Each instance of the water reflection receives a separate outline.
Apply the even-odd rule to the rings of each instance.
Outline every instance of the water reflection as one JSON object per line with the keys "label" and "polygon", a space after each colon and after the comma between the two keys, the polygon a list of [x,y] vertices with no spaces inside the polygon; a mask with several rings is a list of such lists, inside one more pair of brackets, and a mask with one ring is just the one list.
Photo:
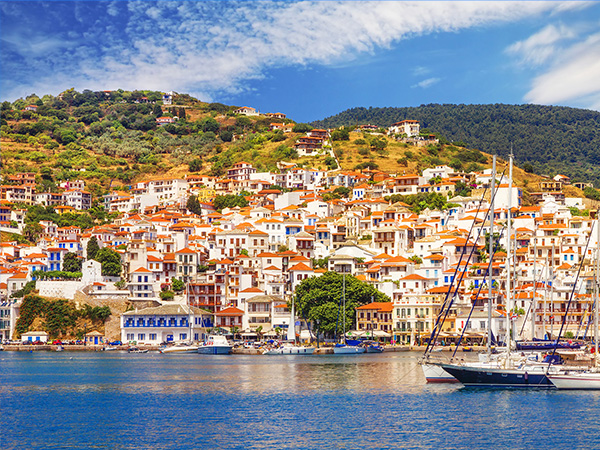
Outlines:
{"label": "water reflection", "polygon": [[[221,356],[106,353],[44,353],[22,354],[6,352],[0,360],[0,422],[3,432],[2,448],[234,448],[253,449],[276,448],[436,448],[443,447],[506,448],[597,448],[596,428],[600,425],[597,393],[570,393],[551,391],[464,390],[455,385],[427,385],[413,353],[346,356]],[[587,427],[574,427],[572,422],[556,421],[557,413],[568,411]]]}
{"label": "water reflection", "polygon": [[0,381],[10,373],[10,384],[0,383],[0,392],[7,390],[33,390],[40,392],[47,390],[59,390],[81,392],[147,392],[168,394],[221,392],[228,393],[234,391],[244,395],[312,392],[345,392],[402,393],[421,392],[425,387],[425,380],[417,363],[416,354],[398,353],[375,355],[337,356],[239,356],[165,355],[157,354],[131,355],[124,353],[99,354],[69,353],[52,354],[40,352],[26,355],[14,353],[3,359],[3,369]]}

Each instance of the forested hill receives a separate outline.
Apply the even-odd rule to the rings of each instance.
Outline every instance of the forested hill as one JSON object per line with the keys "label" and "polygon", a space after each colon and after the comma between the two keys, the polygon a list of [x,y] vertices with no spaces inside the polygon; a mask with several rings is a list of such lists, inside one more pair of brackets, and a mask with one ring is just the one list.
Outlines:
{"label": "forested hill", "polygon": [[554,175],[559,173],[569,176],[575,181],[594,182],[596,187],[600,187],[600,112],[573,108],[535,105],[509,105],[501,104],[479,105],[430,104],[417,107],[353,108],[331,117],[311,123],[315,126],[328,128],[366,124],[386,126],[405,119],[419,120],[423,129],[436,133],[452,142],[464,142],[466,146],[506,157],[512,145],[516,160],[519,164],[530,163],[537,174]]}

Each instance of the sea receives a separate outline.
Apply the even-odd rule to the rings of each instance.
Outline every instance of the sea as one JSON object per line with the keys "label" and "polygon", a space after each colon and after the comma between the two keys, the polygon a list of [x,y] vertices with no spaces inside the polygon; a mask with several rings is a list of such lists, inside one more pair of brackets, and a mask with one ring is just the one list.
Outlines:
{"label": "sea", "polygon": [[600,449],[600,392],[465,388],[457,384],[427,384],[417,360],[419,354],[411,352],[355,355],[290,356],[130,354],[123,352],[0,352],[0,449],[405,449],[518,449]]}

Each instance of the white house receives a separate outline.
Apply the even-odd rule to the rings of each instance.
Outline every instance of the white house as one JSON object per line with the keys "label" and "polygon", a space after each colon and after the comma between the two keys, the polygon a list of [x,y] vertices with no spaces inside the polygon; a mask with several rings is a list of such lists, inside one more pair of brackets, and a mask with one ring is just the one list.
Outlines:
{"label": "white house", "polygon": [[420,131],[420,123],[416,120],[404,120],[393,124],[389,127],[388,132],[389,135],[402,134],[406,134],[407,137],[418,136]]}
{"label": "white house", "polygon": [[206,333],[206,329],[212,326],[210,318],[211,314],[198,308],[179,304],[172,304],[126,312],[121,315],[121,342],[135,342],[139,344],[150,344],[157,345],[164,342],[185,341],[198,341],[203,340]]}

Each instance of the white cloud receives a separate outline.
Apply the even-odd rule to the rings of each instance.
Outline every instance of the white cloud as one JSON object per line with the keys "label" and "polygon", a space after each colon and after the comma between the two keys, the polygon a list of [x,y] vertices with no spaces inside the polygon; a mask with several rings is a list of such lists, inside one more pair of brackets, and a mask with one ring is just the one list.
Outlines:
{"label": "white cloud", "polygon": [[575,38],[576,34],[572,29],[563,25],[548,25],[543,29],[525,40],[516,42],[506,49],[507,53],[512,54],[518,57],[522,64],[533,65],[539,65],[545,62],[552,57],[558,49],[557,45],[563,41]]}
{"label": "white cloud", "polygon": [[412,73],[415,76],[421,76],[429,74],[431,71],[429,68],[421,66],[416,66],[418,67],[413,68]]}
{"label": "white cloud", "polygon": [[425,89],[430,87],[436,84],[442,79],[434,77],[433,77],[424,80],[411,86],[413,88],[419,87]]}
{"label": "white cloud", "polygon": [[551,67],[545,72],[535,78],[531,89],[525,96],[526,101],[534,103],[549,104],[563,104],[567,102],[584,107],[600,110],[600,32],[590,36],[582,42],[573,45],[555,54],[553,58]]}
{"label": "white cloud", "polygon": [[[268,69],[293,65],[328,65],[339,64],[380,48],[389,48],[400,40],[437,32],[454,32],[463,29],[503,22],[513,22],[565,7],[561,3],[550,2],[238,2],[128,2],[122,7],[117,3],[97,3],[107,11],[104,17],[87,17],[89,26],[76,49],[68,53],[59,51],[41,56],[34,61],[22,50],[21,56],[29,60],[40,85],[75,86],[80,89],[143,88],[210,94],[240,92],[247,80],[263,77]],[[31,89],[31,85],[23,86],[27,81],[13,80],[8,95],[19,96]],[[117,12],[127,21],[127,26],[115,32],[114,19]],[[87,8],[77,13],[78,20]]]}

